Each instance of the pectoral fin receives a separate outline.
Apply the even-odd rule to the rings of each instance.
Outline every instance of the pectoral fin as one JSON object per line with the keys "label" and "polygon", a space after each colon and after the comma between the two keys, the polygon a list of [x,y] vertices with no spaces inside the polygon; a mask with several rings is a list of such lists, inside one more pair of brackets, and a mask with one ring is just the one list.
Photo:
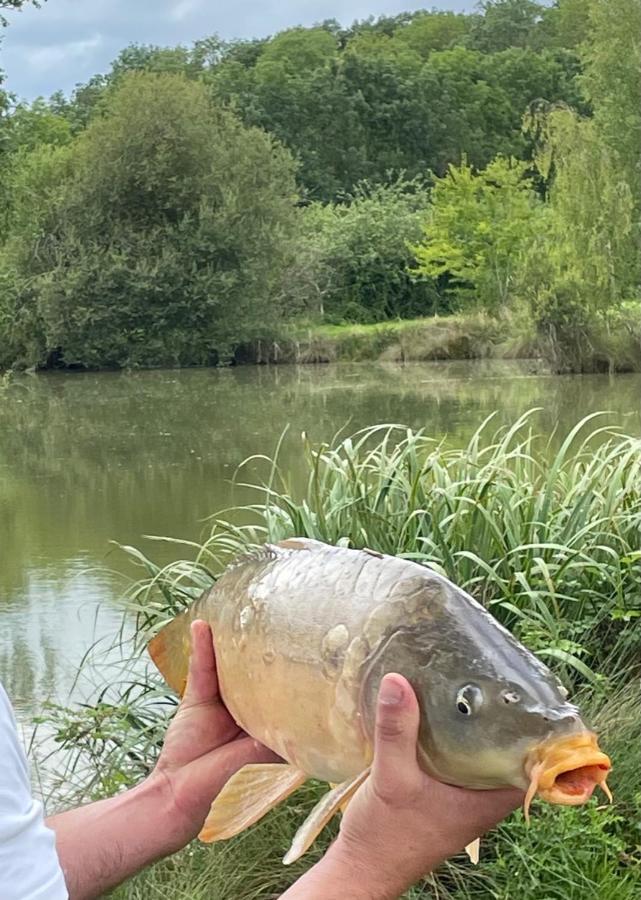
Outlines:
{"label": "pectoral fin", "polygon": [[366,779],[370,772],[369,767],[354,778],[339,784],[322,797],[297,832],[287,853],[283,860],[284,865],[288,865],[294,862],[304,854],[325,826],[340,808],[344,809],[351,798],[358,788]]}
{"label": "pectoral fin", "polygon": [[480,838],[477,838],[465,847],[465,851],[473,864],[478,864],[479,860],[480,852]]}
{"label": "pectoral fin", "polygon": [[[352,795],[349,795],[340,803],[339,807],[340,811],[344,814],[348,806],[351,799]],[[331,789],[334,789],[339,786],[337,783],[329,782]]]}
{"label": "pectoral fin", "polygon": [[251,764],[243,767],[229,780],[215,800],[199,835],[200,840],[207,843],[227,839],[241,832],[256,822],[293,792],[307,780],[306,774],[294,767],[283,764]]}

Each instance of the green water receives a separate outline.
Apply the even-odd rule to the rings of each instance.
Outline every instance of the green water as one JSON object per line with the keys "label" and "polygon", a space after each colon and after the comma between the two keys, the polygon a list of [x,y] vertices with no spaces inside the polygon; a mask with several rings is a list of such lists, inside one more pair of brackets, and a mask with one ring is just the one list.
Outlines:
{"label": "green water", "polygon": [[[300,465],[300,432],[305,431],[314,439],[329,439],[340,428],[354,429],[376,423],[403,422],[455,443],[466,439],[487,415],[496,410],[498,423],[510,422],[531,407],[544,407],[535,420],[540,430],[565,432],[583,415],[598,410],[612,410],[609,420],[631,433],[641,434],[641,375],[549,377],[534,374],[534,364],[456,363],[390,367],[377,365],[148,372],[136,374],[60,374],[14,379],[0,394],[0,678],[25,722],[45,698],[82,697],[92,686],[74,682],[80,660],[95,639],[110,640],[121,621],[117,603],[123,584],[123,561],[109,541],[142,545],[144,533],[199,538],[206,516],[240,498],[230,483],[237,464],[254,453],[271,453],[284,427],[290,426],[281,457],[283,466],[295,474]],[[168,562],[168,551],[159,546],[155,557]]]}

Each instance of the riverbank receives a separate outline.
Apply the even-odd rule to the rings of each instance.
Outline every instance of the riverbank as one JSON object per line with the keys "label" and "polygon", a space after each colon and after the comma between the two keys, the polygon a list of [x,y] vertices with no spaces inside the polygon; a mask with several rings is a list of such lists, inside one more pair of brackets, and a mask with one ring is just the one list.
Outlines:
{"label": "riverbank", "polygon": [[[528,363],[531,374],[596,374],[641,372],[641,303],[635,301],[625,305],[615,318],[570,331],[562,336],[550,329],[547,334],[539,332],[525,317],[492,318],[482,313],[473,313],[386,321],[368,324],[327,324],[292,322],[273,330],[270,335],[237,347],[230,356],[217,358],[213,353],[210,366],[282,364],[304,365],[365,362],[394,363],[482,360],[517,360]],[[102,371],[118,371],[119,366],[63,366],[57,356],[52,363],[29,370]],[[128,370],[146,369],[201,368],[197,366],[166,363],[158,366],[139,365],[124,367]],[[13,369],[0,370],[0,390],[10,382]]]}
{"label": "riverbank", "polygon": [[[613,761],[611,807],[595,799],[584,807],[564,809],[535,802],[529,827],[518,811],[482,842],[480,865],[474,866],[461,854],[405,895],[406,900],[437,896],[443,900],[477,900],[481,897],[637,900],[641,886],[641,861],[638,843],[640,761],[631,749],[641,741],[641,699],[638,689],[641,496],[637,437],[604,431],[590,415],[577,422],[577,401],[554,450],[534,411],[497,429],[489,423],[453,446],[404,425],[375,427],[332,441],[312,442],[298,429],[294,444],[280,443],[276,457],[263,456],[258,470],[245,466],[242,477],[255,486],[252,524],[247,523],[245,506],[212,517],[201,542],[176,538],[174,561],[165,566],[157,555],[160,546],[173,544],[168,538],[139,549],[126,548],[143,578],[127,591],[129,610],[135,611],[140,651],[158,625],[212,584],[214,575],[250,546],[298,535],[412,558],[436,569],[473,595],[549,665],[598,733],[600,742]],[[324,852],[339,823],[333,821],[303,858],[288,868],[281,861],[296,828],[326,789],[312,781],[262,821],[230,841],[204,847],[198,842],[137,876],[113,894],[120,900],[189,898],[193,900],[276,898]],[[174,699],[154,671],[123,675],[112,694],[80,709],[49,708],[47,721],[71,756],[68,764],[76,774],[82,753],[90,760],[84,798],[110,795],[143,779],[157,755]],[[67,806],[71,800],[67,778],[57,802]],[[297,488],[290,477],[293,458],[301,465]],[[121,648],[128,665],[133,648],[125,642]],[[279,378],[274,369],[253,375]]]}
{"label": "riverbank", "polygon": [[528,359],[534,361],[537,372],[565,373],[641,372],[641,305],[631,304],[616,321],[605,325],[595,325],[572,337],[572,347],[567,347],[557,338],[541,335],[528,323],[509,318],[495,319],[478,313],[364,324],[289,326],[279,339],[258,341],[238,353],[238,361],[245,363],[294,363],[298,364],[371,361],[384,362],[417,362],[476,359]]}

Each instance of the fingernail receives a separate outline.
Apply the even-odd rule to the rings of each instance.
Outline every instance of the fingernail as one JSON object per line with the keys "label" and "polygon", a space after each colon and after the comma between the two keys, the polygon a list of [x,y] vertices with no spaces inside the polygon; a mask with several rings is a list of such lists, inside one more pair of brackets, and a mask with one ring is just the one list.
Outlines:
{"label": "fingernail", "polygon": [[382,704],[389,705],[396,705],[400,704],[404,696],[404,690],[402,684],[394,678],[387,677],[382,680],[379,695],[379,699]]}

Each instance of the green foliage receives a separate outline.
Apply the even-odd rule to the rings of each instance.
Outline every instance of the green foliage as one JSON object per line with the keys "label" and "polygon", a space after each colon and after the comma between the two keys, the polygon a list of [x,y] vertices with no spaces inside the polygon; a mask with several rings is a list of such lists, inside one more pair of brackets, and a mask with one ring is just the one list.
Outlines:
{"label": "green foliage", "polygon": [[[250,479],[257,503],[214,516],[210,538],[189,557],[161,568],[138,549],[124,548],[141,569],[142,580],[130,589],[128,603],[137,620],[137,643],[141,651],[150,633],[210,586],[228,561],[254,544],[299,535],[402,555],[434,567],[471,592],[551,665],[566,684],[579,692],[578,700],[613,758],[614,808],[557,809],[538,805],[529,828],[518,812],[484,843],[479,868],[454,859],[407,897],[441,896],[463,900],[491,896],[508,898],[524,890],[535,896],[559,898],[614,897],[633,900],[641,881],[638,822],[640,807],[638,754],[631,751],[641,740],[641,711],[638,687],[630,678],[641,648],[638,620],[641,579],[641,491],[639,441],[581,421],[552,449],[544,438],[532,435],[528,416],[492,435],[484,425],[465,446],[448,450],[427,435],[400,426],[371,428],[329,445],[313,446],[303,439],[302,452],[306,481],[295,490],[276,458],[265,461],[267,471]],[[119,897],[256,897],[280,892],[320,855],[333,833],[331,827],[292,872],[279,863],[296,826],[323,789],[311,784],[245,834],[212,849],[195,845],[120,888]],[[139,667],[119,703],[104,698],[84,712],[51,709],[47,717],[56,727],[62,746],[74,751],[64,780],[73,779],[96,797],[141,778],[156,757],[175,698],[166,696],[156,673],[141,680]],[[184,555],[185,543],[176,541],[176,554]]]}
{"label": "green foliage", "polygon": [[521,155],[528,150],[519,126],[527,104],[536,99],[580,103],[576,82],[577,60],[572,54],[498,42],[496,54],[467,47],[474,17],[435,12],[409,16],[407,21],[382,21],[380,28],[369,22],[355,28],[337,45],[336,32],[325,28],[288,30],[260,47],[255,55],[241,61],[236,50],[224,50],[219,64],[208,71],[206,78],[218,98],[234,107],[245,122],[267,128],[288,146],[301,161],[300,181],[311,197],[326,201],[353,190],[360,180],[385,183],[391,170],[412,177],[425,175],[428,169],[443,175],[450,162],[459,162],[464,154],[473,165],[485,166],[496,153]]}
{"label": "green foliage", "polygon": [[104,111],[73,144],[58,151],[45,147],[25,156],[14,177],[11,234],[5,253],[20,285],[18,303],[33,329],[42,336],[36,353],[22,334],[22,348],[13,348],[14,357],[33,365],[51,361],[68,365],[107,366],[211,363],[230,354],[236,343],[252,336],[257,326],[276,315],[275,288],[288,257],[294,220],[294,167],[288,154],[263,133],[242,127],[231,115],[212,106],[203,87],[177,75],[129,73],[110,97]]}
{"label": "green foliage", "polygon": [[617,164],[616,156],[599,137],[594,122],[581,120],[568,110],[557,110],[545,116],[546,144],[536,159],[541,176],[549,177],[552,166],[554,174],[549,187],[549,199],[539,232],[534,238],[521,267],[522,295],[530,304],[534,319],[549,336],[555,353],[571,364],[573,355],[583,357],[586,332],[594,320],[611,320],[620,304],[633,292],[637,258],[636,249],[631,239],[633,232],[633,204],[630,188]]}
{"label": "green foliage", "polygon": [[8,154],[21,152],[28,153],[42,145],[58,146],[68,143],[71,139],[71,131],[68,121],[63,117],[55,114],[43,99],[39,98],[30,104],[20,103],[13,108],[3,131],[3,141],[2,152]]}
{"label": "green foliage", "polygon": [[476,175],[469,165],[451,166],[447,175],[437,181],[434,187],[430,215],[424,227],[424,241],[413,248],[416,256],[418,274],[433,278],[448,276],[451,280],[451,289],[460,303],[470,299],[493,313],[510,306],[513,298],[520,257],[534,233],[540,212],[539,205],[526,174],[526,165],[515,160],[498,158]]}
{"label": "green foliage", "polygon": [[337,44],[335,38],[324,28],[296,28],[278,33],[265,47],[256,64],[256,75],[265,81],[285,79],[289,76],[297,76],[327,66],[337,54]]}
{"label": "green foliage", "polygon": [[582,83],[593,106],[596,128],[614,158],[614,165],[627,182],[634,200],[637,235],[641,213],[641,82],[641,43],[638,38],[641,31],[641,2],[637,0],[588,0],[587,7],[590,25],[584,50],[586,69]]}
{"label": "green foliage", "polygon": [[4,120],[0,119],[0,242],[5,235],[13,196],[12,188],[18,172],[22,165],[24,157],[41,147],[53,147],[66,145],[72,139],[70,123],[63,117],[53,112],[49,106],[41,98],[30,104],[19,103],[11,109],[11,113]]}
{"label": "green foliage", "polygon": [[[268,39],[226,42],[214,34],[187,46],[129,45],[109,68],[72,93],[11,107],[10,97],[0,94],[0,279],[7,286],[0,298],[0,365],[132,365],[210,363],[233,354],[239,344],[271,340],[277,322],[299,317],[337,322],[376,322],[453,310],[469,303],[509,320],[529,318],[521,332],[539,331],[539,342],[558,370],[637,365],[639,351],[621,305],[639,298],[641,213],[641,76],[639,0],[562,0],[549,5],[532,0],[486,0],[473,15],[422,11],[360,21],[347,28],[332,20],[310,28],[291,28]],[[136,80],[156,77],[163,99],[131,89]],[[304,208],[293,209],[295,175]],[[432,198],[425,189],[401,186],[435,183]],[[277,141],[294,154],[295,168]]]}
{"label": "green foliage", "polygon": [[428,202],[427,189],[418,182],[410,183],[400,181],[385,187],[359,186],[347,204],[332,206],[316,203],[301,211],[301,228],[296,259],[287,277],[290,309],[299,309],[309,316],[334,321],[370,322],[433,313],[438,307],[439,297],[434,283],[428,280],[415,281],[407,271],[413,258],[407,244],[419,237]]}
{"label": "green foliage", "polygon": [[481,16],[476,17],[472,26],[469,42],[471,46],[484,52],[494,52],[513,47],[530,47],[538,43],[537,36],[545,9],[544,5],[533,0],[481,0],[479,6],[482,12]]}
{"label": "green foliage", "polygon": [[41,5],[42,2],[46,2],[46,0],[0,0],[0,27],[8,26],[8,21],[1,11],[3,10],[10,11],[18,11],[30,3],[37,7]]}
{"label": "green foliage", "polygon": [[447,11],[434,11],[427,14],[418,15],[403,27],[396,30],[392,38],[393,42],[410,48],[424,60],[433,52],[447,49],[463,42],[471,27],[472,19],[468,16]]}

